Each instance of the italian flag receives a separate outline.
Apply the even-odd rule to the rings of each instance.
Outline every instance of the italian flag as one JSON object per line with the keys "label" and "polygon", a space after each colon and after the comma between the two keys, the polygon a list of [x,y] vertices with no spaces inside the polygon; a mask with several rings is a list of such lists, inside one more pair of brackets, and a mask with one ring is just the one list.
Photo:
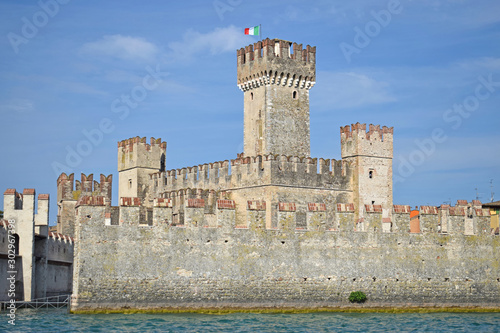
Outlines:
{"label": "italian flag", "polygon": [[260,34],[260,30],[259,26],[254,26],[256,27],[246,28],[245,29],[245,35],[258,35]]}

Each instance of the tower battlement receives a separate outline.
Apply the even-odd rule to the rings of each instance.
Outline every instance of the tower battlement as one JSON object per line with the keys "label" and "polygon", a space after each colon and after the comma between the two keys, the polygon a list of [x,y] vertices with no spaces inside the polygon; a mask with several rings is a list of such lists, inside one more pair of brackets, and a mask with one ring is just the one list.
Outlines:
{"label": "tower battlement", "polygon": [[[8,215],[17,215],[16,210],[20,215],[23,211],[29,214],[34,214],[35,210],[35,189],[24,189],[22,193],[17,192],[16,189],[7,189],[4,193],[4,215],[7,219],[11,217]],[[48,221],[48,210],[49,194],[39,194],[37,200],[38,208],[38,212],[40,215],[45,214]]]}
{"label": "tower battlement", "polygon": [[93,174],[86,175],[81,172],[81,181],[75,180],[74,173],[69,175],[62,173],[57,180],[57,203],[58,207],[57,222],[57,232],[63,234],[70,236],[74,236],[75,220],[74,210],[82,200],[91,200],[86,198],[99,198],[107,206],[111,206],[112,194],[112,174],[106,176],[100,173],[100,182],[95,181]]}
{"label": "tower battlement", "polygon": [[139,136],[118,142],[118,171],[121,171],[137,167],[144,168],[155,169],[160,170],[162,167],[162,160],[164,164],[166,149],[166,142],[162,142],[161,139],[150,138],[150,144],[146,143],[146,137],[141,138]]}
{"label": "tower battlement", "polygon": [[98,182],[93,179],[93,174],[86,175],[81,172],[81,181],[75,180],[74,177],[74,173],[67,175],[63,173],[57,178],[57,199],[58,203],[62,200],[78,200],[82,195],[95,196],[103,196],[111,203],[112,187],[112,176],[111,174],[107,176],[100,174],[100,182]]}
{"label": "tower battlement", "polygon": [[149,174],[156,172],[160,172],[165,170],[166,147],[166,142],[162,142],[160,138],[156,139],[152,137],[149,144],[146,141],[146,137],[141,138],[139,136],[118,142],[118,160],[119,182],[119,197],[138,197],[145,201],[149,205],[153,202],[147,198],[151,196],[149,192],[150,182]]}
{"label": "tower battlement", "polygon": [[8,220],[12,219],[16,221],[15,228],[15,233],[24,233],[29,231],[30,229],[37,233],[47,236],[48,231],[49,211],[49,194],[39,194],[36,200],[36,194],[34,189],[24,189],[22,193],[18,193],[15,189],[7,189],[4,193],[4,218]]}
{"label": "tower battlement", "polygon": [[342,159],[359,155],[376,157],[393,158],[393,127],[382,126],[370,124],[368,132],[366,129],[366,124],[355,123],[349,126],[340,127]]}
{"label": "tower battlement", "polygon": [[261,85],[272,84],[310,89],[315,84],[315,61],[316,47],[312,47],[308,45],[303,49],[302,44],[298,44],[283,40],[266,38],[267,39],[255,43],[242,48],[237,51],[237,82],[240,89],[244,91]]}

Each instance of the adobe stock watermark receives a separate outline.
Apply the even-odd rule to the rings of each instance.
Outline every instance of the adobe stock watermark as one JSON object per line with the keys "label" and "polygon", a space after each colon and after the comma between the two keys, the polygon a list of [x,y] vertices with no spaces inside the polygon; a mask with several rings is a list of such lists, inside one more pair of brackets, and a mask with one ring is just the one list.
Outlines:
{"label": "adobe stock watermark", "polygon": [[19,46],[22,44],[26,44],[38,35],[40,29],[41,29],[47,25],[51,18],[53,18],[60,12],[60,5],[68,4],[70,0],[41,0],[37,2],[40,9],[33,14],[31,18],[24,16],[21,19],[22,23],[20,34],[12,32],[7,33],[7,37],[14,52],[17,54],[19,53]]}
{"label": "adobe stock watermark", "polygon": [[399,0],[389,0],[386,8],[378,11],[372,10],[370,14],[374,18],[366,23],[363,29],[357,26],[354,27],[355,34],[353,38],[353,45],[345,42],[340,43],[339,46],[348,64],[351,63],[353,54],[358,54],[371,43],[372,39],[376,37],[381,33],[382,29],[387,27],[391,23],[394,16],[400,14],[403,10],[403,6]]}
{"label": "adobe stock watermark", "polygon": [[15,228],[16,221],[12,219],[8,219],[8,236],[7,238],[8,242],[7,265],[7,295],[9,299],[8,304],[6,307],[7,311],[8,323],[15,326],[16,316],[16,278],[17,274],[16,263],[16,249]]}
{"label": "adobe stock watermark", "polygon": [[[82,163],[84,157],[88,157],[93,152],[94,148],[100,145],[103,141],[105,135],[111,133],[116,129],[115,121],[107,117],[101,119],[96,127],[89,130],[83,129],[81,133],[85,137],[73,146],[67,145],[64,163],[57,161],[53,161],[51,165],[56,177],[62,173],[77,167]],[[160,71],[160,67],[158,64],[155,69],[148,66],[145,68],[148,73],[142,78],[142,83],[133,87],[128,94],[123,94],[112,102],[110,106],[110,111],[118,116],[119,120],[125,120],[129,115],[131,110],[136,108],[147,98],[148,93],[156,89],[163,82],[163,78],[169,73]]]}
{"label": "adobe stock watermark", "polygon": [[232,12],[235,8],[241,4],[242,4],[243,0],[214,0],[213,2],[213,6],[220,20],[223,21],[224,19],[224,14],[227,12]]}
{"label": "adobe stock watermark", "polygon": [[[500,81],[494,81],[492,72],[486,77],[480,75],[477,79],[479,83],[475,87],[474,92],[464,98],[461,103],[456,103],[450,108],[445,111],[442,116],[445,123],[450,124],[452,130],[458,130],[464,122],[464,120],[468,118],[479,109],[482,102],[488,99],[498,90],[500,90]],[[399,157],[399,166],[396,173],[394,173],[394,183],[398,183],[403,182],[415,172],[416,168],[424,163],[429,157],[435,153],[438,145],[443,143],[449,139],[443,128],[435,128],[431,133],[430,137],[421,140],[417,139],[414,142],[416,147],[408,156],[408,158],[403,157]]]}

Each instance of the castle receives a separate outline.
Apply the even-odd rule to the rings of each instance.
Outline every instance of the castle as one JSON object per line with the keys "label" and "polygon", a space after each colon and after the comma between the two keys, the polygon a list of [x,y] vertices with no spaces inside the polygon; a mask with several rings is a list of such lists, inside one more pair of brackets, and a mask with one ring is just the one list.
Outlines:
{"label": "castle", "polygon": [[233,159],[168,171],[165,164],[166,141],[136,137],[118,142],[119,207],[111,206],[112,177],[101,175],[100,183],[85,175],[78,181],[71,175],[62,174],[58,179],[58,232],[75,237],[72,311],[127,309],[257,308],[270,307],[319,308],[345,305],[350,291],[361,290],[367,294],[372,305],[401,306],[406,304],[499,307],[500,279],[499,238],[491,232],[489,210],[483,209],[480,202],[459,200],[455,206],[422,206],[414,212],[408,205],[393,205],[392,184],[393,127],[358,124],[340,127],[341,160],[310,157],[309,91],[316,83],[316,48],[277,39],[266,39],[237,51],[237,85],[244,93],[244,152]]}
{"label": "castle", "polygon": [[[244,152],[234,159],[175,170],[165,170],[166,142],[152,138],[149,143],[143,138],[136,137],[118,143],[119,196],[121,206],[138,206],[140,214],[139,223],[152,226],[162,222],[172,225],[217,226],[216,211],[220,200],[235,209],[235,227],[248,227],[247,209],[257,211],[266,229],[278,228],[280,212],[294,212],[297,226],[305,229],[313,223],[325,230],[333,230],[339,228],[331,208],[338,203],[354,205],[355,229],[361,231],[368,228],[365,218],[365,204],[383,213],[385,223],[389,223],[392,210],[392,153],[393,128],[370,125],[368,131],[364,123],[341,128],[342,160],[310,158],[309,91],[315,84],[315,47],[307,47],[286,41],[267,39],[237,51],[237,85],[244,93]],[[101,176],[101,183],[93,182],[92,175],[82,175],[82,180],[74,184],[73,175],[62,174],[58,180],[59,232],[73,235],[75,219],[74,209],[76,205],[100,198],[109,205],[111,200],[111,176]],[[118,225],[120,220],[117,206],[107,209],[109,224]],[[154,207],[171,208],[172,212],[155,217]],[[186,208],[203,208],[202,213],[191,216]]]}

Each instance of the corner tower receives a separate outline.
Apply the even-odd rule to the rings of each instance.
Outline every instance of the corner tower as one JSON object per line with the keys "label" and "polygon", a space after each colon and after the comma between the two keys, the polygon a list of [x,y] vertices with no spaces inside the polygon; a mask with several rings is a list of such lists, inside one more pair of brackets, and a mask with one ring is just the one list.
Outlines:
{"label": "corner tower", "polygon": [[315,59],[316,47],[307,46],[304,50],[302,45],[283,40],[269,38],[248,46],[237,51],[237,76],[238,86],[244,93],[244,156],[255,156],[265,154],[279,154],[310,157],[310,127],[309,104],[309,91],[315,83]]}
{"label": "corner tower", "polygon": [[392,178],[393,138],[393,127],[389,128],[385,126],[383,128],[370,124],[368,133],[366,130],[366,124],[357,123],[340,128],[341,140],[341,151],[342,159],[350,162],[353,172],[352,186],[353,194],[353,201],[359,217],[363,217],[365,205],[381,205],[383,210],[383,217],[389,218],[391,214],[393,201]]}
{"label": "corner tower", "polygon": [[119,198],[124,197],[140,197],[147,206],[149,201],[145,200],[149,195],[150,174],[161,171],[165,171],[166,143],[160,139],[150,138],[150,144],[146,144],[146,138],[136,137],[118,142],[118,160],[119,182]]}

